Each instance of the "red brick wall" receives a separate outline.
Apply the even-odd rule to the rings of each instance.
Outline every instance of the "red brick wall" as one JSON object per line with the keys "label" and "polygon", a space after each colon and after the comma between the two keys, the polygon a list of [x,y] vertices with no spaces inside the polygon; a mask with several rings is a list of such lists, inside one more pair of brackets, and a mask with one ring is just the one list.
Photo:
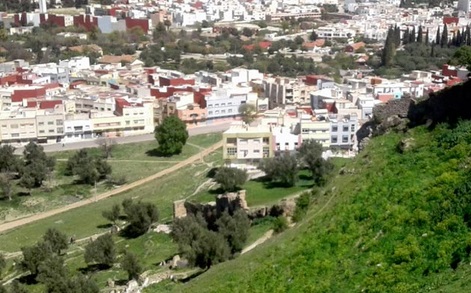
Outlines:
{"label": "red brick wall", "polygon": [[126,25],[126,27],[128,30],[133,28],[134,27],[140,27],[146,34],[149,30],[149,20],[147,19],[137,19],[127,18],[125,19]]}

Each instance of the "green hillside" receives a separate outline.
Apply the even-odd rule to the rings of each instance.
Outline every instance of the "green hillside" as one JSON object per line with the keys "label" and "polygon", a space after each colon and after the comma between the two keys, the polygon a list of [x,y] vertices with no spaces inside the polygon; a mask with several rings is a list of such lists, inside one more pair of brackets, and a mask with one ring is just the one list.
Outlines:
{"label": "green hillside", "polygon": [[304,221],[293,228],[273,238],[254,250],[236,259],[213,267],[208,271],[188,282],[175,284],[169,281],[152,286],[145,292],[163,292],[167,291],[184,292],[471,292],[471,268],[470,264],[471,242],[471,122],[462,122],[453,128],[441,123],[433,131],[419,126],[403,134],[391,133],[372,139],[365,150],[354,159],[346,163],[341,172],[337,171],[312,208]]}

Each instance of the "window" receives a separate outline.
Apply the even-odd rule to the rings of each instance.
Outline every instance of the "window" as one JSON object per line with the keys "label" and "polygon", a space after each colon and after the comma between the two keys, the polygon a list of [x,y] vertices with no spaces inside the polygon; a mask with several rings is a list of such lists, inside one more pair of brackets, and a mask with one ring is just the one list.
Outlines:
{"label": "window", "polygon": [[219,114],[219,110],[217,110],[216,109],[215,114]]}
{"label": "window", "polygon": [[56,125],[63,125],[63,120],[58,119],[57,121],[56,119]]}
{"label": "window", "polygon": [[219,104],[215,104],[215,107],[219,107]]}
{"label": "window", "polygon": [[225,106],[225,103],[221,103],[221,106]]}
{"label": "window", "polygon": [[243,144],[247,144],[248,142],[248,140],[246,139],[239,139],[239,143]]}
{"label": "window", "polygon": [[9,127],[12,129],[17,129],[18,128],[18,124],[13,124]]}
{"label": "window", "polygon": [[351,125],[351,132],[355,132],[355,125]]}
{"label": "window", "polygon": [[339,131],[338,130],[338,127],[336,126],[332,126],[332,130],[330,131],[335,132]]}
{"label": "window", "polygon": [[260,143],[260,139],[253,139],[253,143],[259,144]]}
{"label": "window", "polygon": [[264,137],[263,139],[263,143],[268,144],[269,142],[269,138],[268,137]]}
{"label": "window", "polygon": [[349,131],[349,127],[347,126],[343,126],[343,132],[348,132]]}
{"label": "window", "polygon": [[54,129],[51,129],[47,132],[52,133],[56,132],[55,131]]}
{"label": "window", "polygon": [[13,133],[12,132],[11,137],[19,137],[19,133]]}
{"label": "window", "polygon": [[338,141],[338,140],[337,136],[331,136],[331,143],[337,143]]}
{"label": "window", "polygon": [[228,109],[228,113],[232,113],[232,109]]}
{"label": "window", "polygon": [[59,133],[63,133],[63,128],[57,128],[57,132]]}
{"label": "window", "polygon": [[39,130],[39,133],[44,133],[46,131],[42,130]]}
{"label": "window", "polygon": [[223,110],[225,109],[221,110],[221,114],[225,114],[225,110]]}
{"label": "window", "polygon": [[227,148],[227,155],[232,156],[236,155],[237,151],[237,148]]}
{"label": "window", "polygon": [[252,151],[255,153],[258,154],[260,153],[260,150],[256,149]]}
{"label": "window", "polygon": [[285,146],[289,146],[289,143],[287,142],[285,142]]}
{"label": "window", "polygon": [[342,138],[342,143],[348,143],[348,139],[349,141],[348,135],[343,135]]}
{"label": "window", "polygon": [[236,142],[236,138],[227,138],[226,141],[226,143],[231,144],[235,144]]}
{"label": "window", "polygon": [[7,125],[2,125],[2,128],[7,128]]}
{"label": "window", "polygon": [[54,121],[48,121],[47,124],[50,125],[54,125]]}
{"label": "window", "polygon": [[213,111],[209,111],[208,114],[208,115],[212,115],[213,113]]}

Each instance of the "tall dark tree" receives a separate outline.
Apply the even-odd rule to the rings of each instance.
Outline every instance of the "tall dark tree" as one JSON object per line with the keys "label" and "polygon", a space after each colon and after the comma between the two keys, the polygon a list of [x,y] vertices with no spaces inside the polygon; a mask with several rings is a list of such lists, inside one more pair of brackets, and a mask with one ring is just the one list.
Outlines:
{"label": "tall dark tree", "polygon": [[471,46],[471,30],[469,25],[467,25],[466,28],[465,39],[465,43],[467,46]]}
{"label": "tall dark tree", "polygon": [[425,39],[425,44],[428,45],[429,45],[429,30],[428,27],[426,32]]}
{"label": "tall dark tree", "polygon": [[438,26],[436,35],[435,40],[435,44],[440,45],[441,39],[440,26],[439,28]]}
{"label": "tall dark tree", "polygon": [[418,32],[417,35],[417,42],[419,43],[423,43],[423,31],[422,26],[419,26]]}
{"label": "tall dark tree", "polygon": [[394,31],[394,40],[395,48],[398,48],[400,46],[401,42],[401,34],[400,27],[396,25],[395,24]]}
{"label": "tall dark tree", "polygon": [[408,26],[404,32],[402,40],[403,45],[405,45],[409,43],[410,37],[410,32]]}
{"label": "tall dark tree", "polygon": [[440,44],[442,48],[443,47],[447,45],[448,45],[448,33],[447,24],[444,24],[443,30],[442,32]]}
{"label": "tall dark tree", "polygon": [[384,66],[388,67],[392,65],[393,60],[395,52],[394,44],[393,40],[392,35],[391,33],[388,33],[384,47],[382,51],[381,59],[381,63],[383,67]]}
{"label": "tall dark tree", "polygon": [[159,145],[158,148],[159,152],[164,155],[168,156],[181,153],[182,150],[189,136],[186,128],[186,124],[176,116],[172,115],[165,118],[162,123],[155,128],[155,137]]}
{"label": "tall dark tree", "polygon": [[416,42],[416,34],[415,25],[414,27],[413,25],[409,38],[410,36],[409,43],[413,43]]}

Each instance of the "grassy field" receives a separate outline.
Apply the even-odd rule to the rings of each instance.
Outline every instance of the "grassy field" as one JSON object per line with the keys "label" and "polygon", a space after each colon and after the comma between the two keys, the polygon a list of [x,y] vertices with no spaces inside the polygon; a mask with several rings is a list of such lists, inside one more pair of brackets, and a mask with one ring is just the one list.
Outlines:
{"label": "grassy field", "polygon": [[119,195],[58,215],[27,225],[0,235],[0,251],[18,251],[21,246],[30,245],[38,240],[48,227],[55,227],[62,231],[68,235],[75,235],[78,239],[106,231],[106,221],[101,215],[102,211],[108,209],[115,203],[121,203],[124,198],[131,198],[142,199],[156,204],[160,210],[161,218],[170,220],[173,210],[172,202],[176,200],[185,198],[191,195],[197,188],[202,183],[207,180],[206,174],[212,167],[222,163],[222,156],[220,151],[217,151],[205,158],[205,163],[196,163],[189,167]]}
{"label": "grassy field", "polygon": [[[285,187],[273,185],[261,178],[247,181],[242,188],[246,190],[246,199],[249,207],[273,204],[286,197],[295,194],[312,187],[313,183],[308,171],[303,170],[299,172],[298,178],[299,179],[294,187]],[[214,201],[215,196],[223,192],[217,187],[208,190],[206,190],[194,196],[191,200],[197,202],[205,202]]]}
{"label": "grassy field", "polygon": [[[63,175],[65,168],[67,159],[77,151],[63,151],[65,152],[49,153],[58,159],[56,168],[51,180],[47,181],[45,185],[51,187],[47,189],[44,187],[32,190],[31,196],[17,196],[11,201],[4,200],[0,201],[0,221],[5,220],[9,221],[24,215],[45,211],[57,207],[72,203],[82,199],[91,197],[95,194],[104,192],[113,188],[104,182],[100,182],[97,186],[96,192],[93,186],[74,183],[74,177]],[[160,157],[155,155],[155,150],[158,144],[154,141],[119,145],[116,145],[113,151],[113,155],[109,162],[113,170],[112,176],[116,178],[125,177],[128,183],[141,179],[168,168],[178,162],[186,159],[197,153],[203,148],[205,148],[215,143],[221,139],[221,134],[208,134],[190,137],[181,154],[171,157]],[[100,148],[90,148],[91,152],[98,156],[102,154]],[[13,190],[18,193],[26,191],[16,185]]]}

